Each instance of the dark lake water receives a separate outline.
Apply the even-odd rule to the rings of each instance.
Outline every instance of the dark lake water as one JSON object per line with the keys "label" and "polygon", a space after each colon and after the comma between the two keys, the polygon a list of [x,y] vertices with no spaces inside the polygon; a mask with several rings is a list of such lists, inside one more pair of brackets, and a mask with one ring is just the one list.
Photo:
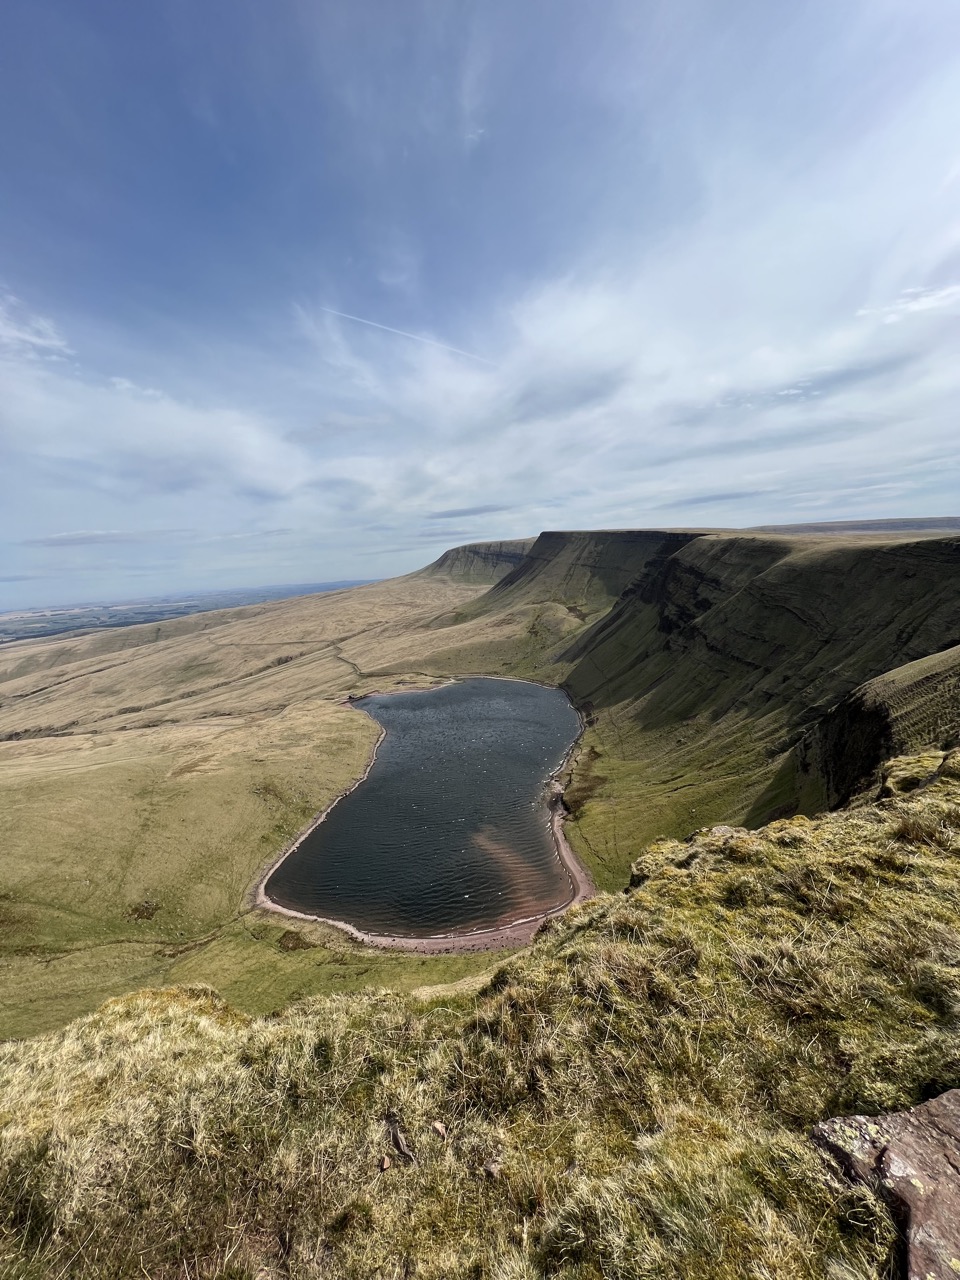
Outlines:
{"label": "dark lake water", "polygon": [[561,905],[569,897],[570,885],[551,836],[545,782],[562,761],[579,732],[579,718],[562,691],[516,681],[476,677],[425,691],[371,696],[355,702],[387,730],[367,779],[331,809],[326,818],[275,871],[265,885],[268,896],[279,904],[305,913],[345,921],[367,932],[416,936],[493,927]]}

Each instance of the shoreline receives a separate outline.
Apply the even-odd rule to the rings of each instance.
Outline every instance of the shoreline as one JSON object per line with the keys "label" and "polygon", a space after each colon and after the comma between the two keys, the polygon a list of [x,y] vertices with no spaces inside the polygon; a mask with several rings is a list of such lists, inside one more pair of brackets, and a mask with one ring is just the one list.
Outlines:
{"label": "shoreline", "polygon": [[[557,857],[568,878],[571,894],[564,902],[537,913],[502,924],[474,930],[452,930],[448,933],[427,935],[391,935],[368,932],[347,922],[295,910],[278,904],[266,894],[266,884],[274,872],[326,818],[336,805],[366,780],[375,762],[379,748],[386,736],[386,729],[370,716],[381,731],[363,773],[288,843],[259,876],[248,897],[250,906],[295,919],[333,926],[356,941],[371,947],[423,954],[457,953],[507,949],[527,945],[544,922],[593,897],[597,891],[595,883],[568,841],[564,829],[563,789],[559,779],[577,752],[585,726],[582,714],[575,708],[581,727],[563,760],[547,778],[549,823]],[[345,699],[346,705],[354,705],[362,698],[425,690],[403,688],[383,692],[377,691]],[[508,679],[553,688],[536,681],[525,681],[517,677],[469,677],[464,678]],[[457,682],[452,677],[441,684]]]}

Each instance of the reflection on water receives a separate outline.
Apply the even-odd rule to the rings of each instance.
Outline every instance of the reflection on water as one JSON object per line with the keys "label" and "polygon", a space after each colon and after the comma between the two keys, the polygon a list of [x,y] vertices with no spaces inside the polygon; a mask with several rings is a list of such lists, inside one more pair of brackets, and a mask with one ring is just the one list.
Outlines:
{"label": "reflection on water", "polygon": [[549,826],[544,782],[565,756],[580,729],[577,714],[562,691],[516,681],[475,678],[425,691],[367,697],[356,702],[387,730],[368,778],[340,802],[267,881],[266,894],[278,904],[306,913],[344,921],[370,932],[413,936],[485,928],[534,914],[566,901],[570,884],[556,853]]}

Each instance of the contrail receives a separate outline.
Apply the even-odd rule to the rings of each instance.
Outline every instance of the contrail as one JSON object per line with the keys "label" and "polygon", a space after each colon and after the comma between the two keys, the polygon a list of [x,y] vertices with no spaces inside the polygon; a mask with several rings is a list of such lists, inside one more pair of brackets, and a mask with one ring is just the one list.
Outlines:
{"label": "contrail", "polygon": [[318,310],[346,319],[440,348],[492,366],[492,361],[478,355],[420,335],[401,330],[375,322],[371,320],[335,310],[331,308],[321,306]]}

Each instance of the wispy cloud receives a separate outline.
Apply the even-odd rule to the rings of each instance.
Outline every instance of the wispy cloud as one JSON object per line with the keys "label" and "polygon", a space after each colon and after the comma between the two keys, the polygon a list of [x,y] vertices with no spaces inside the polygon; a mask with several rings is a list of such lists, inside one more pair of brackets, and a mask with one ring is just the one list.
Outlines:
{"label": "wispy cloud", "polygon": [[429,337],[389,326],[370,319],[335,310],[329,307],[321,306],[316,309],[322,312],[392,334],[442,349],[449,352],[488,364],[494,363],[473,352],[469,352],[462,349]]}
{"label": "wispy cloud", "polygon": [[[158,38],[153,11],[135,10],[156,84],[179,86],[160,106],[112,74],[126,63],[125,28],[89,19],[105,59],[93,73],[59,22],[16,7],[43,59],[0,84],[0,128],[26,130],[0,229],[26,250],[14,292],[0,304],[0,517],[13,572],[28,575],[77,564],[96,595],[113,574],[150,569],[158,589],[245,573],[248,581],[330,579],[406,570],[437,540],[530,535],[540,528],[712,519],[743,525],[858,515],[939,514],[956,505],[957,312],[960,307],[960,196],[954,123],[960,104],[960,18],[949,0],[920,0],[912,7],[810,0],[788,24],[761,4],[722,14],[696,2],[610,5],[599,16],[575,3],[437,7],[420,0],[376,25],[356,7],[281,5],[276,15],[247,6],[224,28],[186,15],[175,41]],[[43,162],[63,179],[48,202],[29,175]],[[146,167],[137,119],[165,122]],[[64,114],[54,129],[39,85],[58,82]]]}
{"label": "wispy cloud", "polygon": [[103,545],[130,545],[162,541],[177,536],[189,535],[192,531],[187,529],[164,529],[144,531],[97,530],[70,531],[21,540],[21,545],[28,546],[59,547]]}
{"label": "wispy cloud", "polygon": [[897,300],[886,306],[869,308],[861,308],[857,313],[858,317],[878,316],[886,323],[897,323],[912,315],[948,308],[960,311],[960,283],[937,288],[927,288],[917,287],[905,289]]}
{"label": "wispy cloud", "polygon": [[427,519],[456,519],[471,516],[484,515],[511,510],[510,506],[503,504],[486,504],[478,506],[448,509],[428,512]]}
{"label": "wispy cloud", "polygon": [[20,299],[11,294],[0,295],[0,351],[6,349],[7,353],[21,356],[32,355],[64,357],[72,353],[70,348],[52,321],[47,318],[31,313]]}
{"label": "wispy cloud", "polygon": [[701,506],[717,506],[726,505],[764,496],[770,490],[758,489],[742,490],[723,491],[697,495],[676,497],[670,502],[662,505],[677,508],[685,508]]}

